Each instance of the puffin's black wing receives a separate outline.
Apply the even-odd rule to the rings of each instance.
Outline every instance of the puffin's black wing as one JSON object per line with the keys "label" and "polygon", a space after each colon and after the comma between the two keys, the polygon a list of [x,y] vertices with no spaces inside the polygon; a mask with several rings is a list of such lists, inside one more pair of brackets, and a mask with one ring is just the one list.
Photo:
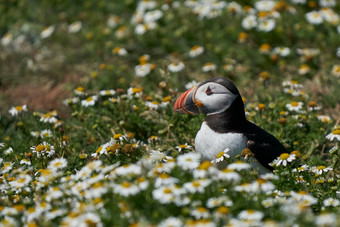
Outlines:
{"label": "puffin's black wing", "polygon": [[251,151],[256,159],[265,167],[271,170],[274,170],[269,164],[275,159],[283,153],[287,153],[287,151],[283,145],[272,135],[267,132],[261,128],[250,122],[248,122],[247,130],[244,134],[248,139],[247,146]]}

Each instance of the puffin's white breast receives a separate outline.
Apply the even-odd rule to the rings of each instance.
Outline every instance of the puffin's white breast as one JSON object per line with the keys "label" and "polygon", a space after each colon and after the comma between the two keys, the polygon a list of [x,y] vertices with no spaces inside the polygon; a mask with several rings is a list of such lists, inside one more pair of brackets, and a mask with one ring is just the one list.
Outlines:
{"label": "puffin's white breast", "polygon": [[[218,133],[214,131],[208,126],[206,122],[203,122],[199,131],[196,136],[195,141],[195,148],[197,152],[201,153],[204,159],[212,160],[216,159],[218,154],[228,148],[231,150],[228,153],[232,159],[237,155],[241,155],[242,150],[247,147],[247,138],[243,134],[239,133]],[[259,163],[255,158],[251,157],[250,156],[249,160],[252,167],[257,170],[261,174],[269,173],[270,171]],[[226,166],[220,165],[221,166],[225,167]]]}
{"label": "puffin's white breast", "polygon": [[222,151],[223,151],[227,148],[231,149],[228,153],[233,159],[236,155],[240,155],[243,149],[246,148],[247,138],[240,133],[218,133],[214,131],[208,126],[206,122],[203,122],[199,131],[196,136],[195,141],[195,150],[201,153],[204,158],[211,160],[216,159],[217,155]]}

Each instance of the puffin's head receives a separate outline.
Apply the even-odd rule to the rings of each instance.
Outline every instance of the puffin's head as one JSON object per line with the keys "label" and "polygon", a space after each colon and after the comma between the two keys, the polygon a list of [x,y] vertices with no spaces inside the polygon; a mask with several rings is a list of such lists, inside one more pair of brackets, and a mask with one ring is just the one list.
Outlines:
{"label": "puffin's head", "polygon": [[225,78],[214,78],[203,82],[181,94],[176,101],[173,108],[175,112],[190,114],[198,114],[200,113],[209,115],[221,113],[227,110],[231,106],[234,101],[240,94],[233,82]]}

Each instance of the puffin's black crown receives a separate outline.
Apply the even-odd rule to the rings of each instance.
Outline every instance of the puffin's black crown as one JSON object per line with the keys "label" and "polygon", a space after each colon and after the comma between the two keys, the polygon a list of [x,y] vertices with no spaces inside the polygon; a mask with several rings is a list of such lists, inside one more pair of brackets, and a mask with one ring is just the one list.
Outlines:
{"label": "puffin's black crown", "polygon": [[200,86],[206,83],[210,82],[214,82],[220,84],[226,88],[231,92],[236,95],[240,94],[237,88],[232,81],[226,78],[225,78],[219,77],[221,78],[212,78],[205,81],[198,85]]}

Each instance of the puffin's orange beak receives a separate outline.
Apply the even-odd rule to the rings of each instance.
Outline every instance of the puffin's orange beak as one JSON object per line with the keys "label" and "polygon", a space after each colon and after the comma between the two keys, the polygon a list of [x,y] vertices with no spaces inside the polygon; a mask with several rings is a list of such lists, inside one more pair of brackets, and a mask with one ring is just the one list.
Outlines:
{"label": "puffin's orange beak", "polygon": [[194,100],[194,93],[196,92],[197,88],[196,86],[192,88],[181,94],[176,101],[174,105],[173,110],[175,112],[189,114],[199,114],[200,112]]}

